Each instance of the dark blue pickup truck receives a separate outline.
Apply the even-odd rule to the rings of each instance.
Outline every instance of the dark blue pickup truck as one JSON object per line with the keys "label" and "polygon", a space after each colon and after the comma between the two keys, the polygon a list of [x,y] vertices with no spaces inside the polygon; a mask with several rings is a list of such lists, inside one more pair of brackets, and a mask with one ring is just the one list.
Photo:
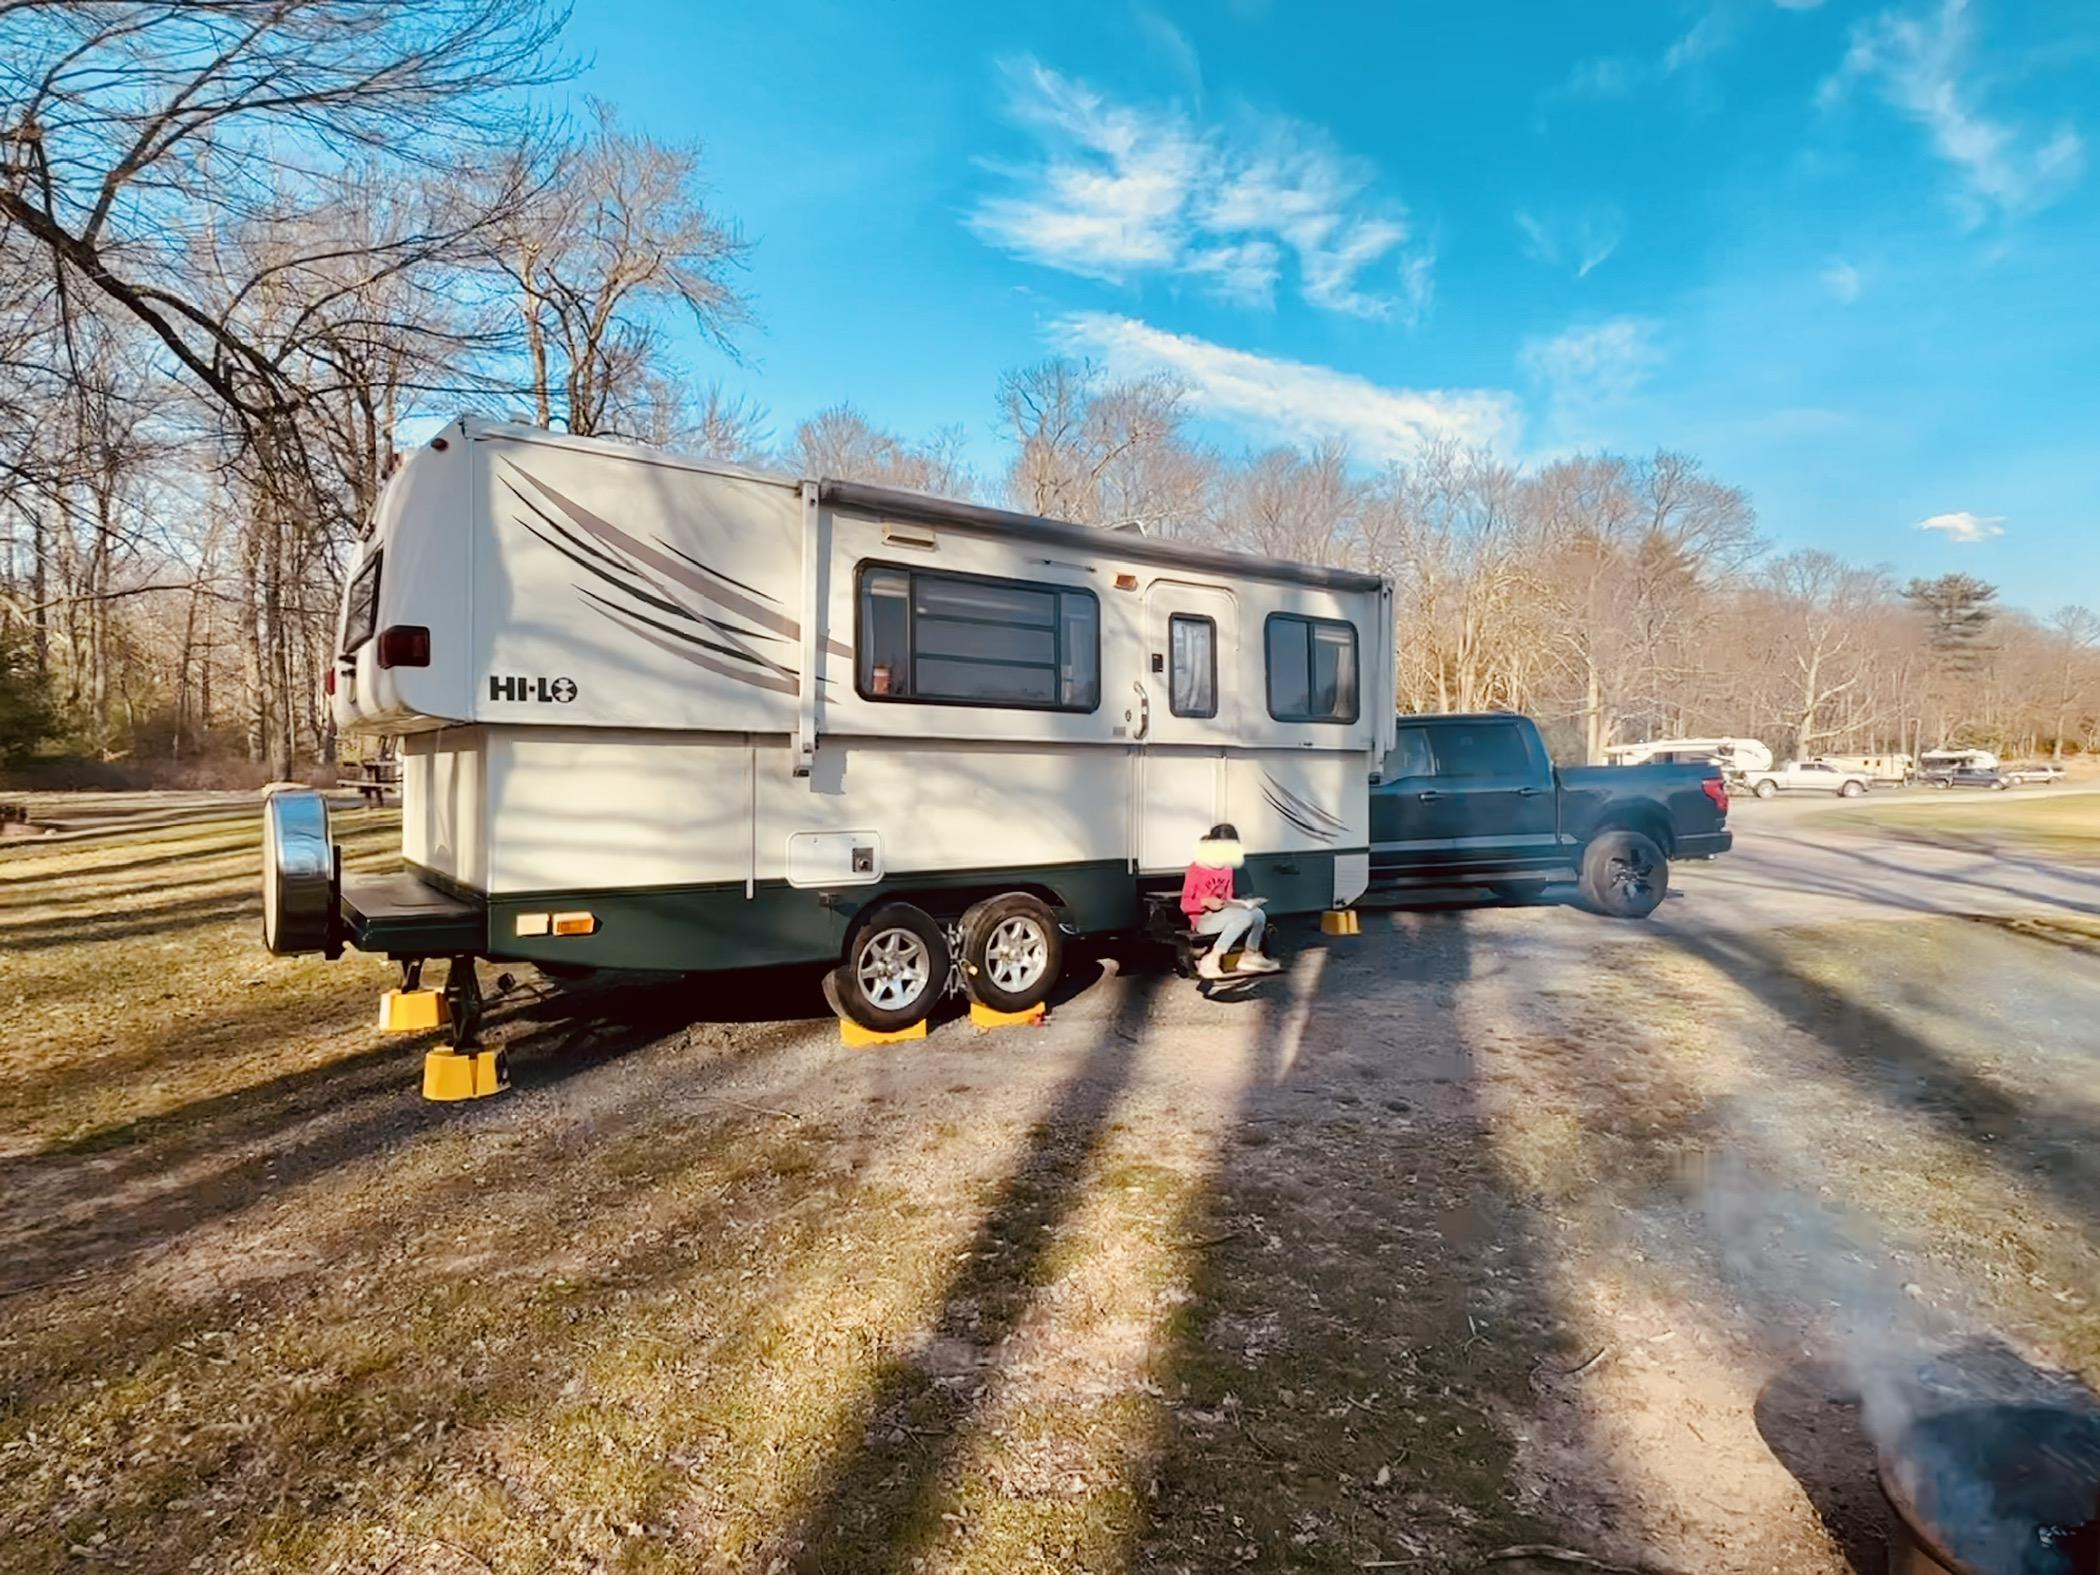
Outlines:
{"label": "dark blue pickup truck", "polygon": [[1549,881],[1576,879],[1589,906],[1616,917],[1646,917],[1667,893],[1669,860],[1712,857],[1731,848],[1726,787],[1717,766],[1688,764],[1562,768],[1554,766],[1538,728],[1530,718],[1508,713],[1400,716],[1396,745],[1370,791],[1371,881],[1373,889],[1478,885],[1514,901],[1533,896]]}

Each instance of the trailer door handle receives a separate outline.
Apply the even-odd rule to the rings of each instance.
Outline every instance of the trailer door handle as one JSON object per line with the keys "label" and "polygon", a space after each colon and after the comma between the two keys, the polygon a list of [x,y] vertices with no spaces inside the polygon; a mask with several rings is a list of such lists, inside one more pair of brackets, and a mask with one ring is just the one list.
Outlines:
{"label": "trailer door handle", "polygon": [[1134,739],[1143,740],[1149,735],[1150,711],[1149,695],[1141,682],[1133,682],[1133,688],[1138,698],[1139,709],[1134,734]]}

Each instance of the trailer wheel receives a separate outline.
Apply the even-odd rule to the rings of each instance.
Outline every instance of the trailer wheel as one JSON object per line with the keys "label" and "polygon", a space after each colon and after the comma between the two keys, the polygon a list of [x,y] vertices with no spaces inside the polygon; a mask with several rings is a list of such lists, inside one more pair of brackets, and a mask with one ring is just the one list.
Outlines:
{"label": "trailer wheel", "polygon": [[833,975],[839,1004],[852,1020],[876,1032],[893,1032],[925,1019],[947,985],[952,956],[941,926],[923,910],[906,903],[881,904],[859,922],[848,941],[844,961]]}
{"label": "trailer wheel", "polygon": [[1650,915],[1668,892],[1669,863],[1660,846],[1651,838],[1637,831],[1611,830],[1599,834],[1585,849],[1581,865],[1581,892],[1596,912],[1614,917],[1639,919]]}
{"label": "trailer wheel", "polygon": [[1062,973],[1062,933],[1050,907],[1027,893],[1010,893],[974,904],[964,915],[961,925],[961,978],[970,998],[997,1012],[1016,1013],[1029,1011],[1044,1001]]}

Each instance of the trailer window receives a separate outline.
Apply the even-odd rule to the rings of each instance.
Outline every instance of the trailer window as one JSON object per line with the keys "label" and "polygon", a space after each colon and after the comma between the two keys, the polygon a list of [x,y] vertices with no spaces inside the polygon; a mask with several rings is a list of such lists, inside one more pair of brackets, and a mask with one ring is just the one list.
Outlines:
{"label": "trailer window", "polygon": [[1268,708],[1272,718],[1280,721],[1353,723],[1358,717],[1357,638],[1355,627],[1349,622],[1272,613],[1265,624]]}
{"label": "trailer window", "polygon": [[1216,624],[1210,617],[1175,613],[1169,617],[1169,705],[1173,716],[1211,719],[1217,715],[1216,660]]}
{"label": "trailer window", "polygon": [[866,564],[860,572],[857,677],[858,691],[868,699],[1079,711],[1094,711],[1099,699],[1099,625],[1097,601],[1091,592],[1013,581]]}
{"label": "trailer window", "polygon": [[375,633],[378,613],[380,575],[382,554],[376,551],[358,571],[353,580],[346,604],[341,654],[348,655],[354,652]]}

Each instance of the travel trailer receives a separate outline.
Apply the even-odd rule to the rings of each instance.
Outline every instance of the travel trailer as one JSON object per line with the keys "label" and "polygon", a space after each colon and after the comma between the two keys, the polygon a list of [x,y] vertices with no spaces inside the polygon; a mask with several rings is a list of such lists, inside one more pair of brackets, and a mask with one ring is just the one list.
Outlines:
{"label": "travel trailer", "polygon": [[1715,764],[1731,777],[1769,769],[1773,764],[1773,754],[1760,742],[1751,738],[1669,738],[1607,748],[1607,764],[1618,766],[1653,764]]}
{"label": "travel trailer", "polygon": [[1941,748],[1924,751],[1918,758],[1916,770],[1919,774],[1948,772],[1958,770],[1981,771],[1998,771],[2001,759],[1994,753],[1985,749],[1962,748]]}
{"label": "travel trailer", "polygon": [[1197,840],[1216,821],[1237,825],[1252,885],[1274,914],[1329,909],[1354,902],[1368,882],[1368,784],[1394,741],[1392,589],[1375,576],[1250,557],[852,482],[786,478],[471,418],[454,421],[400,465],[348,572],[330,703],[345,735],[400,735],[403,870],[395,875],[341,875],[319,798],[279,793],[266,818],[265,940],[274,951],[338,951],[346,944],[399,959],[412,987],[425,959],[448,959],[456,1013],[474,1009],[473,960],[536,963],[553,972],[632,968],[706,974],[827,960],[842,1012],[879,1031],[916,1023],[956,977],[973,999],[1004,1013],[1031,1010],[1055,985],[1065,937],[1137,927],[1148,888],[1177,886]]}
{"label": "travel trailer", "polygon": [[1909,782],[1916,773],[1917,761],[1907,753],[1888,754],[1824,754],[1817,756],[1817,760],[1842,772],[1864,774],[1875,784],[1901,784]]}

